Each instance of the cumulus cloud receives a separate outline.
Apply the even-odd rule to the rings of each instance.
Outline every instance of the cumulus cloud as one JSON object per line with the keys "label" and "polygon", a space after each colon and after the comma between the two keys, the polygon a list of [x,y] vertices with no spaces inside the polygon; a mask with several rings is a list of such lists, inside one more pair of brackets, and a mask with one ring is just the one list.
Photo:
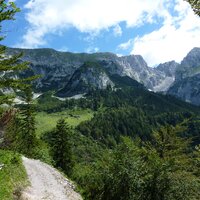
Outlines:
{"label": "cumulus cloud", "polygon": [[[153,66],[160,63],[172,60],[177,60],[175,61],[180,62],[187,53],[194,47],[200,47],[200,18],[195,15],[194,14],[189,5],[189,4],[181,0],[176,1],[175,11],[177,12],[177,16],[175,17],[170,16],[164,21],[163,26],[159,29],[145,35],[141,37],[139,36],[134,39],[133,46],[131,53],[134,54],[141,54],[145,59],[150,66]],[[122,45],[123,48],[123,44]]]}
{"label": "cumulus cloud", "polygon": [[115,37],[118,37],[122,35],[122,29],[121,28],[118,24],[114,27],[113,32]]}
{"label": "cumulus cloud", "polygon": [[65,52],[69,51],[68,47],[64,46],[62,46],[62,47],[58,49],[58,51]]}
{"label": "cumulus cloud", "polygon": [[65,30],[70,27],[74,27],[82,32],[89,33],[97,33],[104,29],[115,27],[115,32],[119,35],[122,33],[118,24],[121,22],[125,22],[128,27],[140,26],[144,23],[153,23],[156,17],[154,16],[167,18],[167,14],[165,11],[164,6],[169,0],[141,0],[75,0],[29,0],[25,7],[27,10],[26,20],[28,21],[29,27],[27,31],[22,40],[21,47],[37,47],[46,43],[45,36],[50,33],[56,34]]}
{"label": "cumulus cloud", "polygon": [[127,50],[131,48],[132,48],[132,47],[134,43],[134,39],[129,39],[127,42],[123,43],[122,42],[119,46],[118,44],[118,49],[121,50]]}
{"label": "cumulus cloud", "polygon": [[93,47],[91,46],[87,48],[84,50],[88,53],[95,53],[99,51],[99,48],[97,47]]}

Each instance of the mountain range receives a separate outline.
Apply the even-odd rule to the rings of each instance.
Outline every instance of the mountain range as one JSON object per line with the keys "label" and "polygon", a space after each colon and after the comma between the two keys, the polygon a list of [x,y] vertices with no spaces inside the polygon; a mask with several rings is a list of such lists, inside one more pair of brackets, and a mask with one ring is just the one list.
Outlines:
{"label": "mountain range", "polygon": [[52,49],[22,49],[8,48],[7,53],[9,56],[23,51],[22,61],[26,61],[30,62],[30,70],[20,73],[21,77],[38,74],[42,77],[35,81],[34,86],[34,92],[43,92],[51,90],[55,91],[57,97],[70,97],[79,94],[84,94],[93,89],[106,89],[108,86],[113,88],[120,87],[116,77],[127,77],[134,80],[143,85],[147,89],[156,92],[160,92],[178,97],[178,98],[196,105],[200,105],[200,48],[194,48],[189,52],[180,64],[174,61],[163,63],[154,68],[149,67],[141,55],[132,55],[120,57],[112,53],[92,53],[94,54],[80,53],[60,52]]}

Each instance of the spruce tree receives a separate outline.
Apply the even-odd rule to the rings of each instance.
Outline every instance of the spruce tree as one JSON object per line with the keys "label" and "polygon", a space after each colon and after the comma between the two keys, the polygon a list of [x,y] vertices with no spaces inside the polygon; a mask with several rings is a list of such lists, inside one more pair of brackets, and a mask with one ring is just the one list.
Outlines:
{"label": "spruce tree", "polygon": [[200,0],[186,0],[191,6],[193,10],[195,13],[196,14],[199,16],[200,16]]}
{"label": "spruce tree", "polygon": [[20,109],[18,109],[16,114],[13,116],[11,120],[6,127],[5,131],[4,136],[3,148],[8,149],[19,152],[25,155],[30,157],[34,157],[36,152],[36,148],[38,145],[38,140],[36,136],[36,131],[35,110],[35,106],[33,102],[32,96],[32,92],[31,87],[27,87],[24,91],[24,104],[20,105]]}
{"label": "spruce tree", "polygon": [[71,130],[69,126],[65,121],[64,119],[60,119],[57,123],[56,129],[55,130],[53,134],[52,151],[53,149],[53,158],[55,161],[56,166],[61,168],[65,173],[69,175],[73,166],[72,151],[70,140]]}
{"label": "spruce tree", "polygon": [[[31,81],[37,77],[31,77],[23,79],[16,79],[15,76],[22,70],[28,69],[28,62],[23,62],[19,61],[22,56],[22,53],[21,53],[14,55],[6,55],[6,49],[8,49],[4,46],[0,45],[0,105],[7,103],[7,104],[12,102],[13,96],[14,95],[6,95],[2,92],[7,89],[14,89],[12,90],[19,89],[23,89],[27,86],[27,81]],[[0,0],[0,41],[1,41],[5,38],[3,35],[2,27],[2,23],[10,20],[14,20],[14,15],[21,10],[12,2],[8,2],[5,0]]]}
{"label": "spruce tree", "polygon": [[28,87],[24,90],[25,94],[25,104],[23,104],[20,110],[20,123],[18,137],[19,135],[18,141],[20,144],[20,152],[25,154],[29,156],[33,156],[35,148],[37,145],[37,140],[35,131],[36,131],[35,112],[35,106],[33,103],[33,96],[32,92],[31,87]]}
{"label": "spruce tree", "polygon": [[19,147],[19,136],[21,120],[19,116],[19,113],[16,113],[11,119],[7,125],[4,131],[4,136],[2,142],[1,148],[6,149],[12,150],[14,151],[18,151]]}
{"label": "spruce tree", "polygon": [[189,145],[191,141],[185,138],[180,137],[180,133],[186,128],[179,126],[174,127],[170,126],[162,127],[158,131],[154,132],[152,144],[146,143],[146,152],[148,168],[148,175],[145,180],[146,186],[144,192],[147,200],[152,200],[150,199],[159,200],[174,200],[178,199],[183,200],[188,200],[192,199],[197,200],[200,194],[200,181],[199,177],[195,173],[196,171],[193,162],[192,152],[189,151]]}

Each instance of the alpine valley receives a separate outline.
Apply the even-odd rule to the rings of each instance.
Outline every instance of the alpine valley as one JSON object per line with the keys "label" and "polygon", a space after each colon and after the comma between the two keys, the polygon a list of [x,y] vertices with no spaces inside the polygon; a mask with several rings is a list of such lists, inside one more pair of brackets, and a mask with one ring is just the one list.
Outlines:
{"label": "alpine valley", "polygon": [[[0,182],[0,189],[5,188],[6,194],[19,193],[12,181],[18,178],[24,189],[26,175],[21,181],[18,169],[25,174],[25,170],[20,162],[16,165],[16,159],[20,160],[20,154],[48,163],[63,172],[78,185],[78,191],[84,199],[91,200],[188,200],[192,199],[199,200],[200,192],[200,106],[200,48],[193,48],[180,64],[173,61],[160,64],[155,68],[150,68],[141,55],[132,55],[120,57],[111,53],[97,53],[91,54],[81,53],[59,52],[52,49],[19,49],[7,48],[3,61],[8,65],[6,58],[13,64],[13,57],[23,51],[23,55],[15,64],[10,66],[12,70],[2,71],[1,76],[2,83],[6,83],[11,80],[17,84],[29,77],[36,75],[41,76],[23,89],[8,89],[0,91],[2,98],[6,96],[6,93],[15,91],[15,96],[11,97],[11,108],[5,103],[0,107],[2,128],[0,135],[0,159],[5,160],[9,158],[9,166],[17,166],[9,177],[13,177]],[[29,178],[34,183],[31,190],[24,191],[31,197],[35,194],[42,195],[46,200],[47,194],[58,194],[62,196],[66,192],[71,194],[72,185],[65,186],[65,181],[59,181],[60,189],[57,189],[57,178],[49,167],[37,161],[23,158],[23,162],[30,171]],[[20,67],[27,60],[30,67],[21,71],[16,65]],[[4,170],[0,170],[0,177],[5,177]],[[4,192],[2,197],[0,191],[0,199],[6,199]],[[77,200],[82,199],[76,192]],[[19,101],[12,102],[12,98]]]}
{"label": "alpine valley", "polygon": [[[193,16],[193,11],[200,16],[200,0],[155,1],[147,0],[109,1],[105,6],[105,1],[65,1],[31,0],[27,1],[5,0],[0,0],[0,59],[0,200],[119,200],[200,200],[200,47],[193,48],[195,44],[199,44],[199,37],[198,16]],[[59,48],[64,44],[70,49],[79,50],[92,46],[113,51],[118,48],[118,52],[129,52],[125,48],[134,46],[134,51],[142,50],[154,52],[158,50],[164,51],[153,56],[152,62],[156,63],[164,53],[168,56],[180,48],[192,48],[180,63],[168,60],[151,68],[141,55],[119,56],[111,52],[82,53],[62,52],[47,48],[31,49],[9,48],[9,45],[18,44],[18,47],[47,47],[46,45]],[[14,30],[10,38],[5,37],[10,31]],[[183,54],[177,51],[174,59]]]}

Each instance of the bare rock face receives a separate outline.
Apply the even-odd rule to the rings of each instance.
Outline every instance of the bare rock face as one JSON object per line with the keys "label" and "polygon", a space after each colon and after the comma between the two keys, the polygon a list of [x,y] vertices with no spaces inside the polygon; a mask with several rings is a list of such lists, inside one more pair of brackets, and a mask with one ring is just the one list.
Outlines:
{"label": "bare rock face", "polygon": [[177,69],[175,75],[175,81],[171,87],[169,88],[168,93],[169,94],[176,96],[183,100],[191,103],[196,105],[200,105],[200,48],[193,48],[187,55],[183,60],[180,65]]}
{"label": "bare rock face", "polygon": [[200,73],[200,48],[193,48],[186,56],[181,63],[181,65],[177,68],[176,73],[176,82],[183,80],[184,78],[191,77],[195,75]]}
{"label": "bare rock face", "polygon": [[84,64],[80,67],[80,68],[76,70],[69,81],[66,86],[57,92],[57,96],[61,97],[72,96],[79,94],[83,94],[89,92],[90,89],[106,89],[108,85],[109,86],[113,87],[115,85],[114,84],[110,79],[106,72],[98,63],[94,62],[88,62]]}
{"label": "bare rock face", "polygon": [[[108,85],[112,83],[108,79],[108,75],[114,75],[127,76],[143,84],[147,88],[153,90],[157,86],[161,84],[165,84],[166,75],[165,71],[158,70],[154,68],[150,68],[145,61],[140,55],[134,55],[119,57],[117,55],[110,53],[81,54],[77,54],[66,52],[60,52],[50,49],[8,49],[8,54],[13,54],[18,53],[22,51],[24,55],[22,59],[24,61],[29,61],[31,69],[27,72],[23,72],[21,75],[23,76],[39,74],[41,75],[41,78],[36,81],[34,85],[37,92],[41,92],[51,90],[59,90],[67,88],[71,85],[76,88],[77,82],[72,84],[72,81],[75,81],[75,77],[78,77],[79,69],[84,63],[89,62],[96,62],[99,66],[99,70],[94,69],[96,79],[100,78],[100,81],[96,80],[91,81],[91,68],[88,72],[81,76],[81,80],[83,80],[83,75],[87,81],[82,81],[88,85],[91,83],[97,82],[97,88],[103,88],[104,86],[100,84]],[[102,74],[97,76],[97,72],[98,73]]]}
{"label": "bare rock face", "polygon": [[154,86],[153,91],[158,92],[166,92],[174,82],[175,78],[175,74],[177,67],[178,69],[179,64],[174,61],[170,61],[170,62],[163,63],[158,65],[155,69],[159,75],[158,77],[160,77],[160,82]]}

